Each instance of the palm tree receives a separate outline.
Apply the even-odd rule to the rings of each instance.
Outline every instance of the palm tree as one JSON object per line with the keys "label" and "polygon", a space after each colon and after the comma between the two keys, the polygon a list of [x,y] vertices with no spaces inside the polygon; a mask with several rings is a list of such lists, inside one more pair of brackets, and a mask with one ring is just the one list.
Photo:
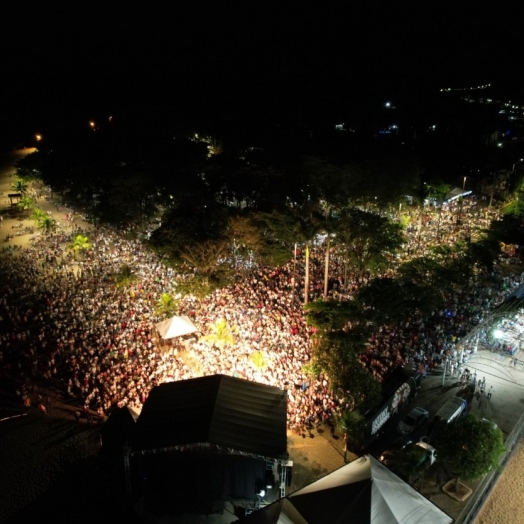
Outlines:
{"label": "palm tree", "polygon": [[17,204],[18,208],[20,211],[25,212],[32,209],[34,205],[34,201],[31,197],[27,196],[22,196]]}
{"label": "palm tree", "polygon": [[75,236],[69,245],[69,248],[74,252],[76,258],[76,254],[80,251],[84,251],[88,250],[93,246],[90,242],[88,237],[80,234]]}
{"label": "palm tree", "polygon": [[38,226],[39,223],[43,218],[48,216],[43,210],[37,207],[33,207],[32,209],[32,213],[30,218],[35,221],[35,222]]}
{"label": "palm tree", "polygon": [[45,214],[42,216],[39,221],[38,219],[37,225],[38,229],[47,236],[48,235],[53,232],[56,228],[56,222],[52,217]]}
{"label": "palm tree", "polygon": [[257,350],[258,351],[254,351],[250,356],[250,359],[254,367],[258,370],[263,370],[267,368],[268,364],[268,362],[264,352]]}
{"label": "palm tree", "polygon": [[211,332],[208,334],[202,337],[202,339],[211,342],[217,346],[222,348],[228,346],[235,344],[235,334],[239,329],[235,326],[236,327],[229,326],[226,319],[222,318],[215,323],[209,325]]}
{"label": "palm tree", "polygon": [[115,284],[118,288],[128,287],[138,280],[138,275],[132,271],[128,264],[124,264],[116,275],[114,276]]}
{"label": "palm tree", "polygon": [[23,180],[19,178],[17,178],[12,186],[12,189],[18,193],[22,194],[23,195],[27,192],[28,188],[28,184]]}
{"label": "palm tree", "polygon": [[155,313],[160,316],[170,317],[177,314],[179,305],[179,301],[169,293],[162,293],[159,299],[157,300]]}

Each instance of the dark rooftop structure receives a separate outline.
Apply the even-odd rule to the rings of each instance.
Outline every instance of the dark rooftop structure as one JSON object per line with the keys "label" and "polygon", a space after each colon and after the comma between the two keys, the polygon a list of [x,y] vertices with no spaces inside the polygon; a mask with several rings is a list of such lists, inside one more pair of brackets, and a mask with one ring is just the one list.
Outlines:
{"label": "dark rooftop structure", "polygon": [[286,453],[287,445],[286,435],[287,395],[285,391],[278,388],[224,375],[215,375],[194,379],[161,384],[152,389],[145,403],[129,442],[131,453],[151,451],[198,444],[209,444],[259,456],[277,458]]}
{"label": "dark rooftop structure", "polygon": [[278,388],[224,375],[214,375],[194,379],[165,383],[152,389],[134,426],[129,433],[123,449],[128,493],[136,500],[141,500],[140,506],[144,515],[216,514],[225,511],[226,503],[242,515],[259,507],[262,491],[266,501],[271,502],[285,496],[287,471],[292,464],[288,461],[286,424],[287,420],[287,392]]}

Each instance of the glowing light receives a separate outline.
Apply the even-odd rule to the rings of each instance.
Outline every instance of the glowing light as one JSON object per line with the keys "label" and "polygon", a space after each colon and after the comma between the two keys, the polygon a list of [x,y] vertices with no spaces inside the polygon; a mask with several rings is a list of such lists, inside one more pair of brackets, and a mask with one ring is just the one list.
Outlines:
{"label": "glowing light", "polygon": [[502,330],[496,329],[493,333],[493,334],[495,338],[500,339],[504,337],[504,334]]}
{"label": "glowing light", "polygon": [[36,141],[41,141],[42,137],[40,134],[36,134],[35,137]]}

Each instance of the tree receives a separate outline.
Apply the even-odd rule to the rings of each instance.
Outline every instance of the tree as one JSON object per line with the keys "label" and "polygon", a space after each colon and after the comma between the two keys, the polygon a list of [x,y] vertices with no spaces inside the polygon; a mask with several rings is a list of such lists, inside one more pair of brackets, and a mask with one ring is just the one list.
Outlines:
{"label": "tree", "polygon": [[313,365],[328,376],[334,389],[340,391],[349,397],[348,404],[365,410],[374,404],[380,395],[380,383],[362,363],[359,357],[365,351],[372,327],[366,312],[361,309],[356,301],[317,300],[305,306],[307,324],[317,330],[313,336]]}
{"label": "tree", "polygon": [[166,250],[171,257],[180,260],[182,252],[188,253],[193,248],[208,242],[217,242],[226,240],[229,221],[229,215],[226,207],[215,202],[209,196],[204,194],[193,200],[188,200],[179,203],[164,216],[161,227],[155,230],[151,236],[151,242],[156,247]]}
{"label": "tree", "polygon": [[250,359],[254,367],[258,370],[262,370],[266,369],[268,365],[268,361],[266,356],[264,352],[262,351],[257,350],[250,354]]}
{"label": "tree", "polygon": [[331,162],[327,158],[311,157],[305,157],[304,162],[304,169],[307,174],[312,186],[316,189],[323,201],[338,207],[346,205],[350,196],[348,189],[348,181],[347,170]]}
{"label": "tree", "polygon": [[364,320],[364,316],[361,309],[356,301],[349,300],[341,302],[341,301],[330,299],[328,300],[317,300],[308,304],[305,308],[307,322],[309,326],[314,327],[317,333],[314,337],[325,336],[332,332],[346,330],[350,324],[358,323]]}
{"label": "tree", "polygon": [[416,313],[428,315],[443,303],[442,291],[429,283],[419,282],[400,277],[395,279],[389,278],[375,278],[366,285],[360,288],[356,297],[362,308],[371,315],[377,325],[381,325],[399,322],[404,319],[409,317]]}
{"label": "tree", "polygon": [[397,207],[400,202],[404,201],[406,195],[413,196],[420,192],[420,175],[421,169],[417,159],[411,157],[386,157],[357,163],[346,166],[348,183],[346,182],[348,194],[352,196],[352,201],[369,209],[373,207],[380,209],[386,209],[392,206]]}
{"label": "tree", "polygon": [[410,445],[405,448],[397,451],[387,464],[387,467],[393,471],[399,476],[404,479],[409,483],[413,483],[418,480],[423,472],[427,468],[426,457],[426,451],[422,448],[416,445]]}
{"label": "tree", "polygon": [[22,196],[17,204],[18,209],[20,209],[20,211],[25,212],[32,210],[32,209],[34,205],[34,201],[32,197],[27,196],[23,195],[25,196]]}
{"label": "tree", "polygon": [[502,242],[506,244],[515,244],[520,246],[524,246],[524,222],[521,216],[514,214],[504,214],[500,220],[493,220],[490,225],[487,235],[488,238],[498,242]]}
{"label": "tree", "polygon": [[17,178],[12,186],[12,190],[13,190],[20,194],[25,195],[28,189],[28,185],[25,181],[20,178]]}
{"label": "tree", "polygon": [[37,226],[38,224],[44,217],[49,216],[43,210],[37,207],[33,207],[31,216],[30,218],[36,222]]}
{"label": "tree", "polygon": [[426,256],[413,259],[401,265],[398,270],[400,280],[406,288],[419,289],[428,304],[421,304],[422,310],[427,312],[429,306],[438,308],[445,300],[445,294],[453,289],[461,291],[475,275],[478,266],[489,267],[490,256],[495,256],[496,250],[490,243],[474,245],[459,242],[451,246],[445,245],[436,246],[429,251]]}
{"label": "tree", "polygon": [[236,215],[230,218],[228,230],[229,240],[231,248],[231,253],[236,271],[244,272],[252,265],[254,257],[258,257],[262,250],[262,244],[260,231],[253,222],[250,216]]}
{"label": "tree", "polygon": [[475,242],[471,242],[468,246],[469,256],[474,264],[490,273],[492,273],[495,264],[501,252],[501,245],[499,241],[489,237],[489,235],[484,234]]}
{"label": "tree", "polygon": [[139,173],[135,173],[131,171],[119,176],[114,174],[104,188],[104,191],[99,194],[100,202],[97,207],[97,212],[103,220],[112,223],[129,223],[142,224],[146,220],[156,214],[158,210],[156,200],[159,190],[154,184],[150,176]]}
{"label": "tree", "polygon": [[305,244],[305,267],[304,290],[304,304],[307,305],[309,301],[310,265],[310,245],[316,236],[322,229],[322,217],[315,202],[309,202],[300,208],[295,209],[295,226],[296,238],[300,243]]}
{"label": "tree", "polygon": [[37,227],[45,236],[49,235],[56,230],[56,222],[51,216],[44,214],[37,222]]}
{"label": "tree", "polygon": [[235,342],[235,335],[239,328],[235,326],[230,326],[225,318],[221,318],[213,324],[209,324],[210,333],[201,337],[203,340],[208,341],[220,348],[222,348],[233,345]]}
{"label": "tree", "polygon": [[26,181],[33,180],[37,181],[41,181],[41,170],[44,156],[35,151],[33,153],[26,155],[20,159],[16,163],[16,173],[17,177]]}
{"label": "tree", "polygon": [[329,378],[333,389],[346,398],[348,404],[353,409],[357,408],[364,412],[375,404],[380,397],[381,387],[380,381],[366,368],[359,358],[364,349],[367,338],[357,331],[347,333],[337,332],[319,339],[313,347],[313,359],[315,363]]}
{"label": "tree", "polygon": [[92,246],[91,242],[90,242],[88,237],[80,234],[77,234],[72,240],[69,245],[69,247],[74,253],[76,258],[76,254],[81,251],[85,251],[89,250]]}
{"label": "tree", "polygon": [[169,293],[162,293],[158,300],[157,300],[155,312],[157,315],[162,316],[170,317],[177,314],[179,305],[179,301]]}
{"label": "tree", "polygon": [[138,275],[132,270],[128,264],[124,264],[120,269],[114,276],[115,285],[119,288],[123,288],[128,287],[135,283],[138,279]]}
{"label": "tree", "polygon": [[[311,243],[322,228],[322,216],[317,202],[309,202],[302,206],[296,206],[285,211],[273,211],[269,213],[258,213],[255,218],[262,233],[261,238],[264,245],[261,249],[262,253],[272,250],[274,255],[279,254],[279,263],[287,263],[290,258],[290,247],[297,243],[305,245],[305,268],[304,301],[306,305],[309,301],[309,268]],[[277,261],[276,255],[273,261]]]}
{"label": "tree", "polygon": [[358,409],[353,410],[348,410],[344,411],[337,417],[336,422],[337,426],[342,432],[347,433],[349,442],[358,442],[360,439],[360,434],[365,417]]}
{"label": "tree", "polygon": [[497,468],[505,451],[502,431],[490,421],[477,419],[474,415],[470,414],[449,424],[438,425],[435,429],[435,442],[439,442],[438,449],[438,458],[446,463],[452,472],[457,476],[455,486],[455,490],[458,486],[459,479],[474,480],[479,478],[486,474],[493,468]]}
{"label": "tree", "polygon": [[290,261],[292,250],[292,246],[297,240],[295,232],[295,221],[289,212],[285,212],[273,210],[271,213],[255,213],[253,216],[253,221],[260,233],[260,246],[258,252],[262,262],[269,265],[283,265]]}
{"label": "tree", "polygon": [[202,278],[205,285],[225,285],[233,274],[233,269],[230,263],[230,254],[229,243],[225,240],[208,240],[197,244],[188,245],[181,251],[181,258]]}
{"label": "tree", "polygon": [[434,180],[433,182],[424,184],[427,198],[431,201],[432,200],[436,201],[438,205],[439,204],[444,201],[446,196],[452,188],[452,186],[443,182],[439,180]]}
{"label": "tree", "polygon": [[374,272],[389,265],[391,256],[404,244],[404,237],[401,226],[397,223],[391,221],[387,218],[372,212],[363,211],[357,208],[351,207],[343,209],[339,216],[339,223],[336,236],[347,263],[355,272],[360,279],[366,271]]}

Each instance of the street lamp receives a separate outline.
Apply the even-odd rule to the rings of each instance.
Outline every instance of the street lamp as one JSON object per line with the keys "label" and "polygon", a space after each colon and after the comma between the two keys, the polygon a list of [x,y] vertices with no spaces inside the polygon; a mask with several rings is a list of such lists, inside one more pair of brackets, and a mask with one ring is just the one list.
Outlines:
{"label": "street lamp", "polygon": [[37,142],[41,141],[42,137],[40,134],[36,134],[35,137],[35,138]]}
{"label": "street lamp", "polygon": [[463,179],[463,192],[465,189],[465,187],[467,176],[464,176]]}

